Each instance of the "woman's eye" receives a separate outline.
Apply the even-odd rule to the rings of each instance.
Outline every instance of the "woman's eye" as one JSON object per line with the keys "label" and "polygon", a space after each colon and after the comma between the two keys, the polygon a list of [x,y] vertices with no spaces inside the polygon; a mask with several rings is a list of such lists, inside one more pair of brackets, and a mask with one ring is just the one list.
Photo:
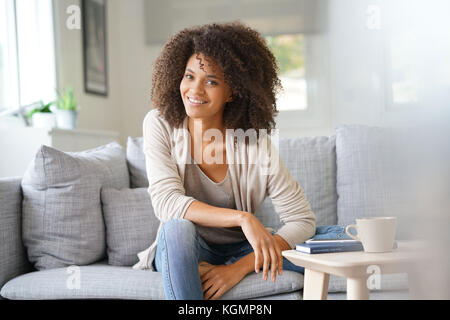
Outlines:
{"label": "woman's eye", "polygon": [[[217,82],[212,80],[208,80],[207,83],[209,85],[215,85],[219,84]],[[190,80],[194,78],[193,77],[191,74],[187,74],[186,73],[185,78]]]}

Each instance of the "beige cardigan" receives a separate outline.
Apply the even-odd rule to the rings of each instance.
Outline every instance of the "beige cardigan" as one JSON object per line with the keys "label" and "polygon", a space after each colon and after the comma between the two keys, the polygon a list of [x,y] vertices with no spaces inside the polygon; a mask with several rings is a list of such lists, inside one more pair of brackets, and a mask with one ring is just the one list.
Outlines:
{"label": "beige cardigan", "polygon": [[[282,237],[293,249],[297,243],[302,243],[313,236],[315,232],[315,217],[300,185],[291,175],[279,156],[278,152],[272,143],[269,135],[261,133],[258,143],[244,143],[243,140],[235,139],[236,134],[234,130],[226,129],[226,156],[237,210],[254,213],[268,195],[271,199],[276,212],[280,215],[280,220],[285,224],[275,233]],[[191,141],[188,129],[188,117],[183,121],[183,127],[172,129],[168,123],[159,113],[156,108],[147,113],[143,122],[143,149],[146,161],[146,167],[149,184],[148,191],[150,195],[155,214],[161,222],[157,234],[156,239],[150,247],[138,254],[139,262],[134,265],[133,269],[154,269],[152,265],[156,250],[157,242],[162,226],[166,221],[176,218],[183,218],[188,207],[196,199],[185,195],[184,182],[185,164],[190,162],[190,147]]]}

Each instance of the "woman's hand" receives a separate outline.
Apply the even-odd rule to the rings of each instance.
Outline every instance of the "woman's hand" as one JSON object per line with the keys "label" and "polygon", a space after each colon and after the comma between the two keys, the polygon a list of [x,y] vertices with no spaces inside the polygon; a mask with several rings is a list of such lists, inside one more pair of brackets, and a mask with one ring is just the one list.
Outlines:
{"label": "woman's hand", "polygon": [[281,252],[282,251],[279,245],[275,239],[270,233],[253,214],[248,213],[243,216],[241,227],[247,239],[254,250],[255,258],[255,272],[258,273],[262,265],[263,267],[263,279],[267,281],[269,269],[269,264],[271,267],[271,277],[272,281],[275,281],[277,270],[279,275],[282,275],[283,259]]}
{"label": "woman's hand", "polygon": [[246,275],[242,271],[237,264],[225,265],[212,265],[202,261],[199,265],[199,269],[203,292],[205,300],[216,300],[226,292],[238,283]]}

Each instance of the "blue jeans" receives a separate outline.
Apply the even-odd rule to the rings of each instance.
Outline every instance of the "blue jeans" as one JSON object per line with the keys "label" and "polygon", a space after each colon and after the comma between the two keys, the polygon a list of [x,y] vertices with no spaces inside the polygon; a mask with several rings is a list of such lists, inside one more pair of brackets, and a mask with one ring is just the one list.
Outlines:
{"label": "blue jeans", "polygon": [[[203,294],[198,265],[200,261],[205,261],[213,265],[230,264],[251,253],[253,249],[247,240],[233,244],[214,245],[208,244],[198,235],[195,224],[188,220],[184,219],[173,219],[165,223],[160,233],[154,263],[155,269],[162,273],[164,290],[167,299],[192,300],[203,300]],[[283,270],[289,270],[304,273],[304,268],[296,266],[285,258],[283,258]]]}
{"label": "blue jeans", "polygon": [[345,231],[346,227],[345,225],[323,225],[321,226],[317,226],[316,229],[315,234],[312,239],[323,239],[321,240],[330,239],[353,239],[347,235]]}

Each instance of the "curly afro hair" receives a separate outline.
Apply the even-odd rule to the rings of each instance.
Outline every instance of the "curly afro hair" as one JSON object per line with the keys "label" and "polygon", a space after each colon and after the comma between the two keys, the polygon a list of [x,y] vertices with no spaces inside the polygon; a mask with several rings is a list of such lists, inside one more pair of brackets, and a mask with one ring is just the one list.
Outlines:
{"label": "curly afro hair", "polygon": [[276,126],[274,118],[278,112],[276,106],[276,93],[283,88],[278,77],[278,66],[275,58],[267,46],[263,37],[256,31],[237,21],[228,23],[215,23],[183,29],[168,40],[154,64],[152,79],[151,98],[153,105],[166,120],[172,128],[179,128],[187,115],[185,109],[179,89],[180,83],[184,75],[187,61],[194,54],[202,53],[205,57],[213,59],[222,69],[225,79],[232,91],[232,101],[226,104],[223,114],[224,127],[228,129],[240,129],[246,130],[250,128],[257,130],[266,128],[268,135]]}

